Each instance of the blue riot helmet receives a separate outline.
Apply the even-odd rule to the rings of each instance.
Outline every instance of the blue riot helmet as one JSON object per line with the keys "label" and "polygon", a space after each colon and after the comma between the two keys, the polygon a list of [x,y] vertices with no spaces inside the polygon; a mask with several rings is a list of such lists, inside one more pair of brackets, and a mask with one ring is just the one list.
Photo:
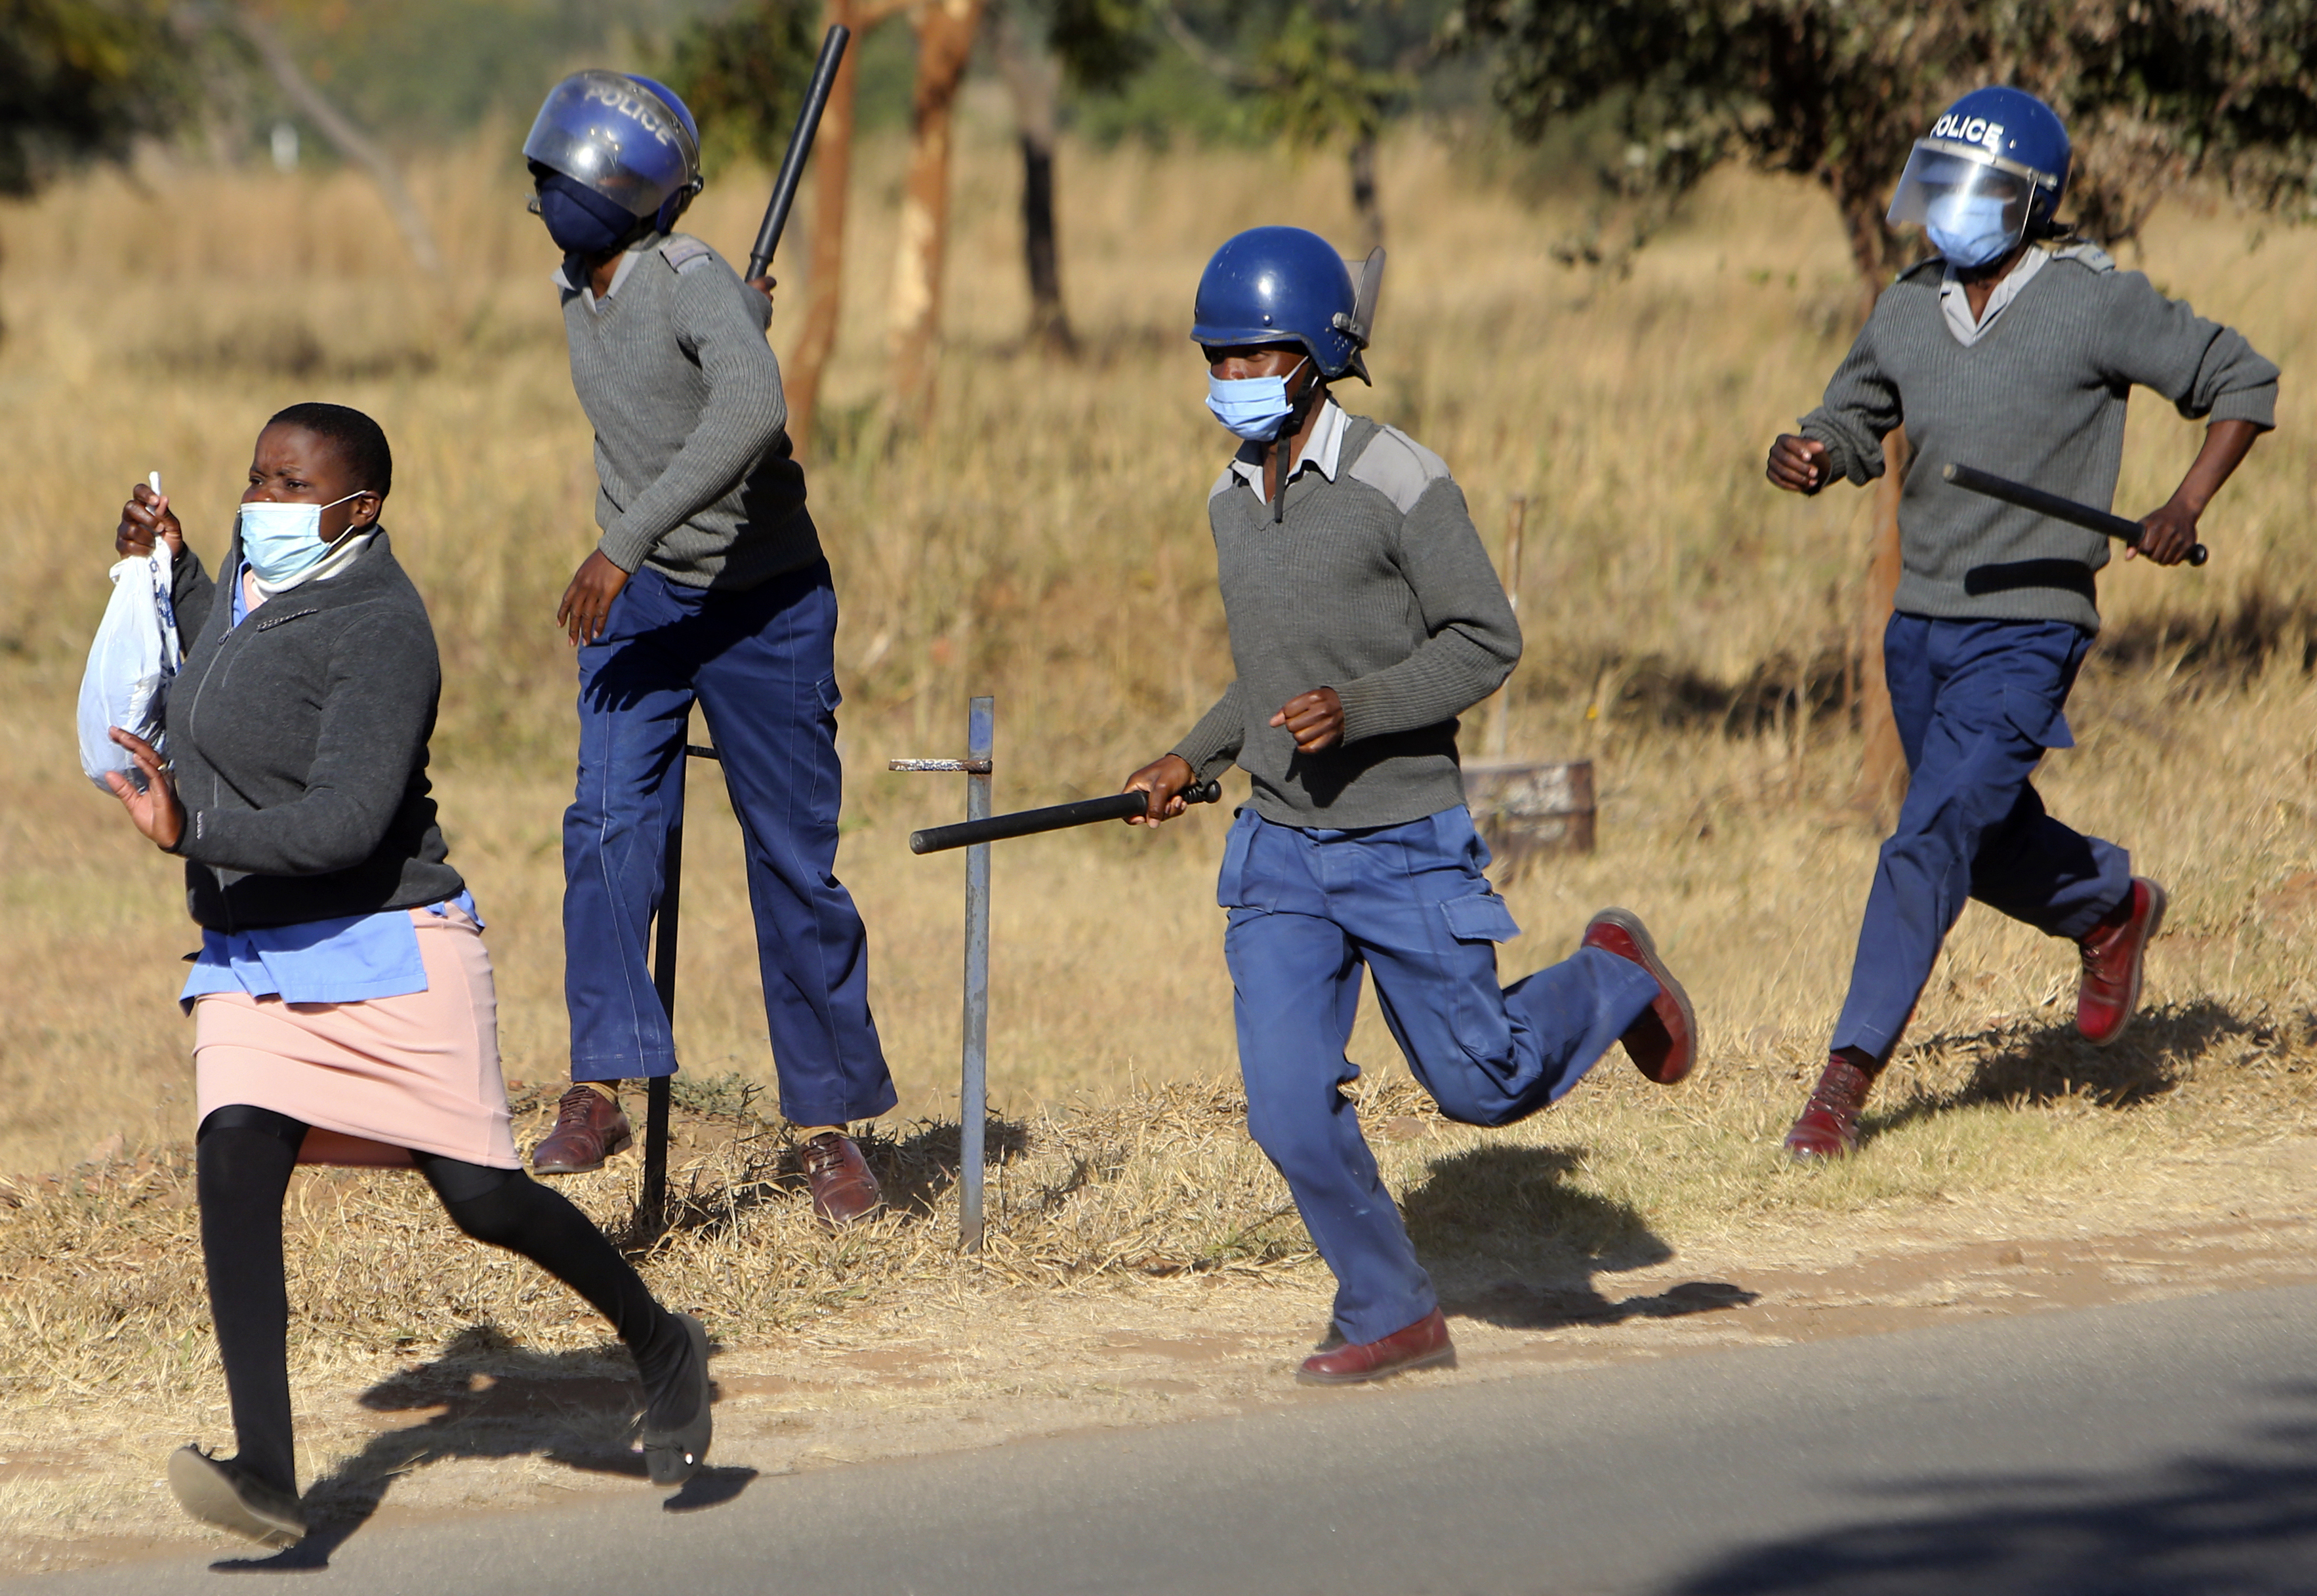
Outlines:
{"label": "blue riot helmet", "polygon": [[[1373,303],[1364,304],[1346,263],[1327,241],[1307,229],[1271,225],[1241,232],[1226,242],[1211,259],[1197,287],[1192,338],[1208,348],[1241,345],[1296,345],[1307,351],[1321,375],[1332,381],[1349,372],[1369,381],[1364,356]],[[1371,257],[1366,275],[1371,282],[1381,274],[1381,251]]]}
{"label": "blue riot helmet", "polygon": [[1892,225],[1919,223],[1949,264],[1966,269],[1996,261],[2052,220],[2067,184],[2071,161],[2071,146],[2060,117],[2035,97],[2015,88],[1994,86],[1973,91],[1955,102],[1915,144],[1886,218]]}
{"label": "blue riot helmet", "polygon": [[650,79],[595,68],[574,74],[557,85],[547,97],[523,145],[523,155],[541,175],[543,202],[554,175],[567,180],[556,185],[579,211],[614,226],[621,213],[666,231],[702,186],[698,131],[689,111],[673,92]]}

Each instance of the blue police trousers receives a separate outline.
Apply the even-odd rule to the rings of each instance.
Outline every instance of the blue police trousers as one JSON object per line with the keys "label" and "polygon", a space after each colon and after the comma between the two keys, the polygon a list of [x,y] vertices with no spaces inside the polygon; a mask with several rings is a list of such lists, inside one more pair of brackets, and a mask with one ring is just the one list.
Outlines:
{"label": "blue police trousers", "polygon": [[1224,949],[1234,983],[1238,1042],[1252,1136],[1286,1180],[1316,1247],[1338,1279],[1333,1320],[1347,1340],[1371,1342],[1427,1317],[1437,1301],[1341,1087],[1361,1073],[1346,1057],[1364,967],[1373,972],[1382,1012],[1414,1076],[1451,1119],[1481,1126],[1515,1123],[1560,1098],[1652,1002],[1658,984],[1640,965],[1591,947],[1504,989],[1498,983],[1495,943],[1519,933],[1509,911],[1481,874],[1489,856],[1463,805],[1413,822],[1366,830],[1306,829],[1275,823],[1242,809],[1228,838],[1217,895],[1230,913]]}
{"label": "blue police trousers", "polygon": [[2063,706],[2093,635],[2066,622],[1949,620],[1900,613],[1887,625],[1883,656],[1894,715],[1910,771],[1910,785],[1894,832],[1883,846],[1859,937],[1849,992],[1831,1040],[1832,1048],[1858,1047],[1883,1060],[1899,1042],[1947,934],[1971,898],[2054,937],[2079,939],[2123,901],[2132,883],[2129,856],[2115,844],[2079,834],[2047,813],[2030,778],[2046,749],[2073,746]]}
{"label": "blue police trousers", "polygon": [[868,1003],[866,931],[849,893],[835,875],[842,775],[836,748],[835,596],[827,562],[821,561],[737,593],[684,587],[647,566],[635,573],[613,605],[604,633],[578,650],[580,738],[577,794],[564,823],[566,973],[573,1079],[597,1081],[672,1073],[676,1066],[672,1031],[650,979],[646,940],[661,898],[666,827],[682,811],[685,731],[695,697],[704,713],[741,830],[771,1044],[784,1115],[799,1125],[843,1124],[884,1113],[897,1099]]}

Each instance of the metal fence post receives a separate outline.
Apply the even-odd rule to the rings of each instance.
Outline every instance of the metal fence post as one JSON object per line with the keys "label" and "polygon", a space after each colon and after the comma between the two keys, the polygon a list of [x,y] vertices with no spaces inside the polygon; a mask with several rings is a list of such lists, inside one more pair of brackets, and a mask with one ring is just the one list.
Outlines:
{"label": "metal fence post", "polygon": [[[967,847],[967,865],[961,1099],[961,1248],[970,1253],[982,1250],[985,1226],[984,1182],[989,980],[990,863],[988,843]],[[994,764],[994,696],[970,698],[967,758],[894,758],[888,767],[896,772],[965,774],[968,777],[967,820],[989,819],[992,811],[992,777]]]}
{"label": "metal fence post", "polygon": [[[653,964],[653,982],[673,1034],[675,1018],[687,763],[692,757],[721,762],[714,748],[687,743],[664,781],[660,797],[671,811],[664,848],[661,899],[656,919]],[[657,1233],[665,1228],[666,1170],[672,1076],[663,1075],[648,1079],[640,1210],[646,1228]]]}
{"label": "metal fence post", "polygon": [[[984,1240],[984,1179],[989,992],[990,845],[983,844],[966,848],[966,874],[961,1114],[961,1246],[968,1253],[981,1251]],[[994,763],[994,697],[976,696],[970,701],[968,762],[983,767],[968,773],[967,820],[987,819],[992,812],[992,767]]]}

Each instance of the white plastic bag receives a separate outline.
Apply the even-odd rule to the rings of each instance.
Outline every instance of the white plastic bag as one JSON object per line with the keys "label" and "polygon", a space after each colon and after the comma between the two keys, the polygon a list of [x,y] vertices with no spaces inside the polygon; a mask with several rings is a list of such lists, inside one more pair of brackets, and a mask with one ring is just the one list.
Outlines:
{"label": "white plastic bag", "polygon": [[183,659],[172,602],[173,557],[167,543],[158,542],[152,554],[122,559],[110,569],[113,589],[92,645],[78,699],[77,723],[82,767],[93,783],[106,792],[105,774],[121,773],[141,789],[143,781],[128,752],[109,738],[110,728],[121,728],[160,748],[160,731],[167,689]]}

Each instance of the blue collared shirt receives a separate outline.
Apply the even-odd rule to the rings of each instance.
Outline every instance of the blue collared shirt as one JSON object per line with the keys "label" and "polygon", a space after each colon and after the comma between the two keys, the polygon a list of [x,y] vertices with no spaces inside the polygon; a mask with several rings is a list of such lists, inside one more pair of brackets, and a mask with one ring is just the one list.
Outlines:
{"label": "blue collared shirt", "polygon": [[[428,984],[409,911],[396,910],[233,933],[207,930],[179,1000],[189,1008],[195,998],[217,992],[241,991],[255,997],[274,996],[288,1003],[339,1003],[407,995],[427,991]],[[232,623],[237,626],[247,614],[242,580],[243,568],[237,565],[228,579]],[[427,907],[443,917],[453,905],[483,925],[470,892],[463,891],[455,898]]]}

